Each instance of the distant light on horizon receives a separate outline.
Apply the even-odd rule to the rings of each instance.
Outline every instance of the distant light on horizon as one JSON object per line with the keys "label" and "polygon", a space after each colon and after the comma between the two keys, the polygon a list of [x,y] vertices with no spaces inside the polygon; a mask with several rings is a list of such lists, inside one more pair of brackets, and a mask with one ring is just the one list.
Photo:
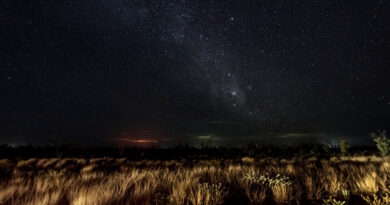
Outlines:
{"label": "distant light on horizon", "polygon": [[113,140],[118,141],[133,143],[159,143],[160,141],[161,140],[146,138],[117,138]]}
{"label": "distant light on horizon", "polygon": [[130,142],[137,143],[157,143],[161,141],[150,139],[129,139]]}

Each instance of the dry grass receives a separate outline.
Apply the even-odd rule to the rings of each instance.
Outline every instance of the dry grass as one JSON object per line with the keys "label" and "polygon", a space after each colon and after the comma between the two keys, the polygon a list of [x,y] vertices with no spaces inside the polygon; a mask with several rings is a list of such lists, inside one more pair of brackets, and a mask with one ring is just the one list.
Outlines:
{"label": "dry grass", "polygon": [[193,166],[185,166],[179,161],[152,161],[132,162],[125,159],[111,159],[107,158],[91,159],[32,159],[16,161],[0,160],[0,173],[8,173],[0,178],[0,204],[69,204],[73,205],[124,204],[221,204],[235,200],[241,204],[250,203],[254,204],[271,203],[285,204],[294,201],[319,201],[330,196],[340,199],[349,200],[341,197],[343,192],[348,191],[354,196],[365,196],[362,202],[389,194],[389,187],[390,162],[388,158],[371,157],[366,159],[361,157],[326,160],[313,159],[304,161],[284,160],[278,160],[270,158],[259,160],[244,158],[238,163],[211,162],[203,161],[199,163],[195,162]]}

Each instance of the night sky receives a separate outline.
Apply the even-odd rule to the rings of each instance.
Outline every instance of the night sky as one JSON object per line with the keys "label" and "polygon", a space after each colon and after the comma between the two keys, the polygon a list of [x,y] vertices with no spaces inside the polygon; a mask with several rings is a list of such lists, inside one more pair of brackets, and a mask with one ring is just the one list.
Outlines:
{"label": "night sky", "polygon": [[367,133],[381,129],[390,129],[390,2],[386,0],[352,1],[259,1],[224,1],[112,0],[82,1],[60,0],[56,1],[40,0],[1,0],[0,8],[0,143],[19,144],[30,142],[34,144],[45,144],[51,139],[94,146],[121,143],[135,144],[150,143],[154,144],[187,142],[195,144],[203,140],[212,140],[227,144],[239,141],[272,140],[295,140],[304,139],[323,140],[330,136],[347,136],[354,140],[370,140]]}

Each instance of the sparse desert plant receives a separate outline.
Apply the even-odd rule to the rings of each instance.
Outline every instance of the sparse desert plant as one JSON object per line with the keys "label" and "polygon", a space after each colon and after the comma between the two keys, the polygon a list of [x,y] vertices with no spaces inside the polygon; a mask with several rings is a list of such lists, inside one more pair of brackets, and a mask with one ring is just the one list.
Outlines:
{"label": "sparse desert plant", "polygon": [[241,186],[244,191],[245,196],[246,196],[251,204],[262,204],[267,196],[267,187],[259,184],[253,184],[243,181],[242,180]]}
{"label": "sparse desert plant", "polygon": [[323,183],[319,183],[318,180],[319,179],[313,178],[312,173],[310,174],[304,173],[306,174],[302,176],[306,192],[306,198],[310,200],[320,200],[324,194],[325,190],[325,186]]}
{"label": "sparse desert plant", "polygon": [[198,184],[197,188],[191,192],[190,191],[189,197],[189,201],[194,205],[213,205],[222,204],[224,200],[225,197],[227,196],[228,192],[225,187],[222,186],[221,183],[216,184],[202,183]]}
{"label": "sparse desert plant", "polygon": [[367,173],[366,173],[362,176],[358,177],[355,183],[356,187],[356,191],[357,190],[362,193],[369,194],[376,194],[379,190],[379,185],[378,181],[380,180],[376,172],[372,171]]}
{"label": "sparse desert plant", "polygon": [[324,184],[324,189],[332,196],[337,196],[340,190],[344,189],[346,185],[346,182],[342,179],[344,179],[344,176],[342,172],[338,171],[337,167],[331,166],[330,164],[326,163],[327,164],[323,164],[323,167],[321,172],[319,172],[319,177],[320,183]]}
{"label": "sparse desert plant", "polygon": [[283,203],[300,200],[315,201],[322,200],[324,196],[338,197],[334,200],[326,201],[332,204],[349,200],[350,195],[362,195],[368,203],[377,205],[388,204],[390,197],[383,194],[388,192],[389,178],[388,159],[384,157],[371,157],[367,159],[352,160],[348,157],[343,157],[336,160],[318,159],[305,159],[301,161],[290,159],[263,158],[250,166],[239,160],[221,163],[212,163],[207,166],[197,165],[197,161],[187,163],[188,167],[172,159],[167,163],[156,160],[129,161],[107,158],[91,159],[77,159],[73,158],[55,159],[0,160],[1,168],[6,175],[0,177],[0,204],[29,204],[33,205],[44,204],[138,204],[219,204],[231,199],[247,197],[249,203],[260,204],[272,199],[277,203]]}
{"label": "sparse desert plant", "polygon": [[327,144],[322,144],[321,147],[324,152],[328,154],[329,153],[331,152],[331,147]]}
{"label": "sparse desert plant", "polygon": [[181,173],[181,174],[171,181],[173,183],[172,186],[171,190],[169,190],[170,194],[168,198],[171,204],[183,204],[187,201],[186,197],[188,194],[190,188],[194,188],[198,182],[199,179],[194,177],[189,171],[183,170],[177,170],[182,172]]}
{"label": "sparse desert plant", "polygon": [[[291,185],[292,181],[288,177],[278,174],[274,176],[266,175],[260,175],[253,171],[250,173],[246,173],[242,179],[248,198],[254,203],[260,203],[264,201],[266,196],[266,192],[269,188],[273,195],[274,199],[277,203],[281,203],[286,202],[292,199],[292,192],[293,190]],[[250,189],[255,190],[255,193],[251,192]]]}
{"label": "sparse desert plant", "polygon": [[346,156],[348,153],[349,147],[350,149],[350,145],[348,141],[349,140],[343,139],[339,141],[339,144],[340,152],[342,156]]}
{"label": "sparse desert plant", "polygon": [[246,196],[251,204],[262,204],[265,200],[268,187],[265,183],[265,178],[263,175],[259,175],[254,172],[250,172],[252,173],[248,173],[239,181],[241,186],[244,190]]}
{"label": "sparse desert plant", "polygon": [[363,195],[363,193],[361,196],[366,203],[370,205],[389,205],[390,203],[390,197],[388,193],[387,193],[383,196],[378,196],[377,194],[373,194],[372,197]]}
{"label": "sparse desert plant", "polygon": [[388,139],[386,135],[386,131],[385,130],[383,131],[378,131],[378,133],[371,133],[371,136],[376,144],[376,145],[382,156],[388,156],[390,153],[390,139]]}
{"label": "sparse desert plant", "polygon": [[285,203],[292,200],[293,198],[293,188],[291,184],[292,183],[278,183],[271,186],[271,189],[275,202],[280,203]]}
{"label": "sparse desert plant", "polygon": [[255,162],[254,158],[250,157],[244,157],[241,159],[243,163],[248,164],[254,164]]}
{"label": "sparse desert plant", "polygon": [[253,171],[254,172],[248,173],[241,179],[244,181],[254,184],[260,184],[265,185],[269,187],[276,185],[282,184],[291,185],[292,182],[288,177],[278,174],[274,176],[270,176],[269,174],[265,175],[260,175]]}
{"label": "sparse desert plant", "polygon": [[341,192],[344,199],[347,200],[350,198],[350,194],[349,190],[345,189],[342,189]]}
{"label": "sparse desert plant", "polygon": [[346,203],[346,201],[342,201],[342,200],[339,201],[333,198],[332,199],[332,195],[331,197],[330,195],[328,199],[323,199],[323,205],[345,205]]}

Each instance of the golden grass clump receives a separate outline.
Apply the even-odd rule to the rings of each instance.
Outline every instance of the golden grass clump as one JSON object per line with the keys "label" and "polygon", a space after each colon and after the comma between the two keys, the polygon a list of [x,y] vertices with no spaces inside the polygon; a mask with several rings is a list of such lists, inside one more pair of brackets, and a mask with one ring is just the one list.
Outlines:
{"label": "golden grass clump", "polygon": [[389,205],[390,203],[390,197],[388,193],[386,193],[386,194],[382,196],[378,196],[377,194],[373,194],[372,197],[368,196],[362,194],[361,196],[366,203],[370,205]]}
{"label": "golden grass clump", "polygon": [[194,205],[214,205],[221,204],[224,202],[224,198],[227,196],[228,192],[224,187],[222,187],[221,183],[216,184],[202,183],[196,187],[196,189],[191,191],[189,197],[189,201]]}
{"label": "golden grass clump", "polygon": [[376,172],[369,172],[367,173],[366,173],[357,178],[356,185],[356,189],[355,187],[356,192],[359,192],[367,194],[376,194],[379,190],[379,185],[378,180],[382,180],[380,179],[379,179]]}
{"label": "golden grass clump", "polygon": [[222,204],[226,202],[240,204],[262,204],[275,203],[282,204],[304,200],[320,202],[329,197],[333,199],[348,201],[352,198],[360,197],[369,204],[389,204],[389,158],[374,157],[369,159],[348,157],[329,160],[324,159],[312,161],[299,160],[281,160],[270,158],[259,159],[255,164],[251,159],[224,160],[207,160],[190,162],[170,160],[166,161],[152,161],[148,160],[131,162],[126,159],[99,158],[95,159],[80,159],[74,158],[60,159],[54,158],[48,159],[6,160],[0,160],[0,170],[3,174],[0,178],[0,204],[29,204],[33,205],[44,204],[96,205],[112,204]]}
{"label": "golden grass clump", "polygon": [[244,157],[241,159],[244,164],[254,164],[255,163],[255,159],[251,157]]}

